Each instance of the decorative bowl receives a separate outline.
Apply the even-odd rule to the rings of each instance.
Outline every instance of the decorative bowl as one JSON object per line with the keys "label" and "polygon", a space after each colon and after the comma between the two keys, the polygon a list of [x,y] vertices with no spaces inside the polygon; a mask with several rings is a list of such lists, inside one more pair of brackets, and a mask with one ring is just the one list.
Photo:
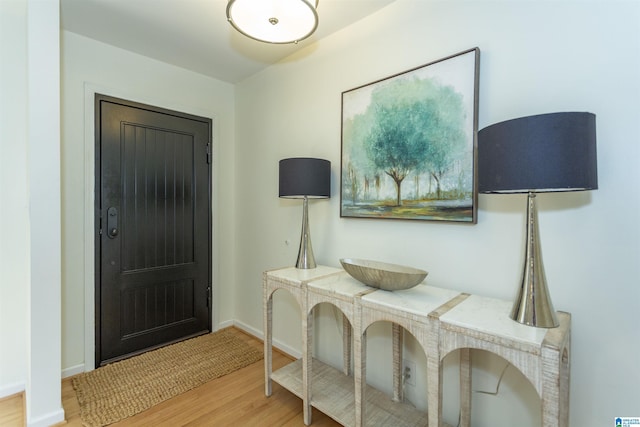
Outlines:
{"label": "decorative bowl", "polygon": [[429,272],[411,267],[369,260],[355,259],[340,259],[340,262],[347,273],[357,280],[369,286],[389,291],[409,289],[417,285],[423,281]]}

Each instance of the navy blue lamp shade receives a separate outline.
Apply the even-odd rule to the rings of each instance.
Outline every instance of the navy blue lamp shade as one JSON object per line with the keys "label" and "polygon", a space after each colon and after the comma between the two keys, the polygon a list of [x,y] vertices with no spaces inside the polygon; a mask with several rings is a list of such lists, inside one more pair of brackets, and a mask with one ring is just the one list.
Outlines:
{"label": "navy blue lamp shade", "polygon": [[330,161],[316,158],[288,158],[280,160],[279,165],[279,197],[286,198],[326,198],[330,197],[331,166]]}
{"label": "navy blue lamp shade", "polygon": [[478,190],[482,193],[515,193],[593,190],[598,188],[597,175],[596,136],[595,115],[587,112],[562,112],[531,116],[505,121],[488,126],[478,132]]}

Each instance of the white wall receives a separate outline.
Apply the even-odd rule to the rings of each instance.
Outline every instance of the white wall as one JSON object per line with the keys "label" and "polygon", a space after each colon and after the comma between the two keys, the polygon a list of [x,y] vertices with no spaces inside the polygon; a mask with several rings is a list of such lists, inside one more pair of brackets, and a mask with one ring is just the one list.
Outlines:
{"label": "white wall", "polygon": [[28,169],[30,240],[30,284],[28,292],[29,303],[27,327],[28,335],[27,346],[28,368],[26,395],[26,422],[28,426],[48,426],[64,421],[64,413],[61,402],[60,373],[61,359],[61,256],[60,127],[60,0],[27,0],[27,16],[28,142],[27,147]]}
{"label": "white wall", "polygon": [[0,150],[0,198],[2,202],[0,209],[0,257],[0,396],[25,390],[25,419],[28,426],[47,426],[63,421],[64,415],[61,403],[60,376],[61,333],[60,322],[60,180],[59,9],[59,0],[7,0],[0,5],[1,37],[0,115],[2,124]]}
{"label": "white wall", "polygon": [[26,2],[11,1],[0,1],[0,230],[0,397],[24,390],[26,383],[27,360],[26,356],[27,324],[26,320],[27,288],[29,281],[29,243],[27,159],[27,85]]}
{"label": "white wall", "polygon": [[233,228],[226,225],[233,221],[234,173],[234,86],[71,33],[62,32],[62,182],[63,290],[62,305],[63,311],[62,366],[66,376],[94,367],[93,338],[94,333],[93,312],[94,284],[93,206],[94,168],[93,97],[95,92],[206,117],[213,119],[214,181],[213,185],[214,221],[214,311],[214,326],[233,319],[233,287],[226,285],[234,282],[233,259]]}
{"label": "white wall", "polygon": [[[430,222],[340,219],[339,210],[341,92],[476,46],[481,49],[479,128],[510,118],[555,111],[590,111],[597,115],[599,190],[593,192],[539,195],[538,202],[542,243],[547,276],[556,309],[572,312],[571,426],[610,426],[614,417],[638,411],[640,371],[637,308],[640,301],[640,226],[638,222],[640,172],[638,168],[640,131],[640,3],[630,1],[400,1],[237,85],[237,219],[236,318],[258,331],[262,329],[261,271],[294,264],[299,240],[301,204],[277,198],[278,159],[294,156],[313,156],[332,160],[332,199],[310,203],[311,232],[317,263],[336,266],[340,257],[370,258],[428,269],[428,283],[492,297],[513,299],[521,265],[525,196],[480,195],[478,224],[472,226]],[[474,426],[540,426],[539,404],[529,383],[514,369],[508,369],[497,396],[474,393]],[[369,330],[368,379],[376,385],[389,389],[390,343],[390,327],[379,323]],[[275,293],[274,338],[293,352],[300,350],[299,307],[287,294]],[[320,310],[316,354],[332,363],[340,363],[333,343],[340,342],[333,310]],[[494,391],[505,362],[474,351],[474,389]],[[445,421],[457,424],[455,358],[452,354],[445,372]],[[409,398],[418,406],[425,406],[424,373],[419,371],[418,386],[408,389]],[[406,351],[421,364],[424,358],[410,339]]]}

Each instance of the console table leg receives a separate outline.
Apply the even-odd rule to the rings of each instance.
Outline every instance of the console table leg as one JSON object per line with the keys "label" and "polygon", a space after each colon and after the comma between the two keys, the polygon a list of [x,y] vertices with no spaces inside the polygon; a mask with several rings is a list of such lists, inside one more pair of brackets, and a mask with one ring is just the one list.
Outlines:
{"label": "console table leg", "polygon": [[440,427],[440,422],[442,415],[442,390],[441,388],[443,377],[441,366],[439,362],[438,353],[431,355],[427,353],[427,364],[428,386],[427,398],[428,410],[428,427]]}
{"label": "console table leg", "polygon": [[426,344],[427,368],[427,389],[428,427],[440,427],[440,423],[442,415],[442,393],[443,373],[441,367],[441,359],[439,337],[439,323],[438,315],[430,316],[431,320],[431,326],[424,331],[424,341]]}
{"label": "console table leg", "polygon": [[400,403],[403,399],[402,363],[403,351],[403,342],[402,327],[396,323],[392,323],[392,338],[393,360],[393,400]]}
{"label": "console table leg", "polygon": [[547,347],[543,347],[542,352],[542,363],[543,371],[541,400],[542,410],[542,423],[544,427],[568,427],[569,389],[569,348],[560,349]]}
{"label": "console table leg", "polygon": [[560,400],[561,404],[559,416],[559,423],[561,427],[569,426],[570,389],[570,336],[567,339],[567,344],[561,356],[560,373]]}
{"label": "console table leg", "polygon": [[462,348],[460,351],[460,424],[459,422],[460,427],[470,427],[471,409],[471,352],[469,348]]}
{"label": "console table leg", "polygon": [[347,316],[343,314],[343,372],[347,376],[351,376],[351,348],[352,332],[352,328]]}
{"label": "console table leg", "polygon": [[570,402],[569,393],[570,371],[571,343],[570,329],[571,325],[571,317],[569,313],[558,312],[560,323],[559,327],[549,329],[542,344],[540,366],[541,371],[542,387],[540,394],[543,427],[567,427],[569,423],[569,408]]}
{"label": "console table leg", "polygon": [[311,386],[312,364],[312,339],[313,317],[313,311],[304,314],[302,320],[302,343],[303,347],[302,362],[302,372],[303,390],[302,394],[303,398],[303,417],[305,425],[310,425],[312,421],[312,416],[311,397],[312,393]]}
{"label": "console table leg", "polygon": [[[364,427],[366,418],[365,415],[366,408],[365,407],[366,397],[365,393],[366,389],[366,331],[354,335],[354,358],[355,406],[355,427]],[[362,329],[358,327],[357,330]]]}
{"label": "console table leg", "polygon": [[265,375],[265,396],[271,396],[272,392],[271,376],[272,370],[272,315],[273,301],[268,292],[267,286],[265,284],[264,289],[263,304],[264,302],[264,329],[265,333],[264,342],[264,353]]}

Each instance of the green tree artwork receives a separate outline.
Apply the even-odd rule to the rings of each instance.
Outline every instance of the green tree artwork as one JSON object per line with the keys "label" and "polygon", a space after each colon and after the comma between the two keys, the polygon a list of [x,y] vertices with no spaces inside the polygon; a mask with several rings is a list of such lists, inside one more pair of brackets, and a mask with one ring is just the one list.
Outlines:
{"label": "green tree artwork", "polygon": [[367,217],[475,222],[476,197],[474,171],[477,98],[476,100],[478,49],[468,51],[399,75],[343,93],[341,212],[342,217]]}

